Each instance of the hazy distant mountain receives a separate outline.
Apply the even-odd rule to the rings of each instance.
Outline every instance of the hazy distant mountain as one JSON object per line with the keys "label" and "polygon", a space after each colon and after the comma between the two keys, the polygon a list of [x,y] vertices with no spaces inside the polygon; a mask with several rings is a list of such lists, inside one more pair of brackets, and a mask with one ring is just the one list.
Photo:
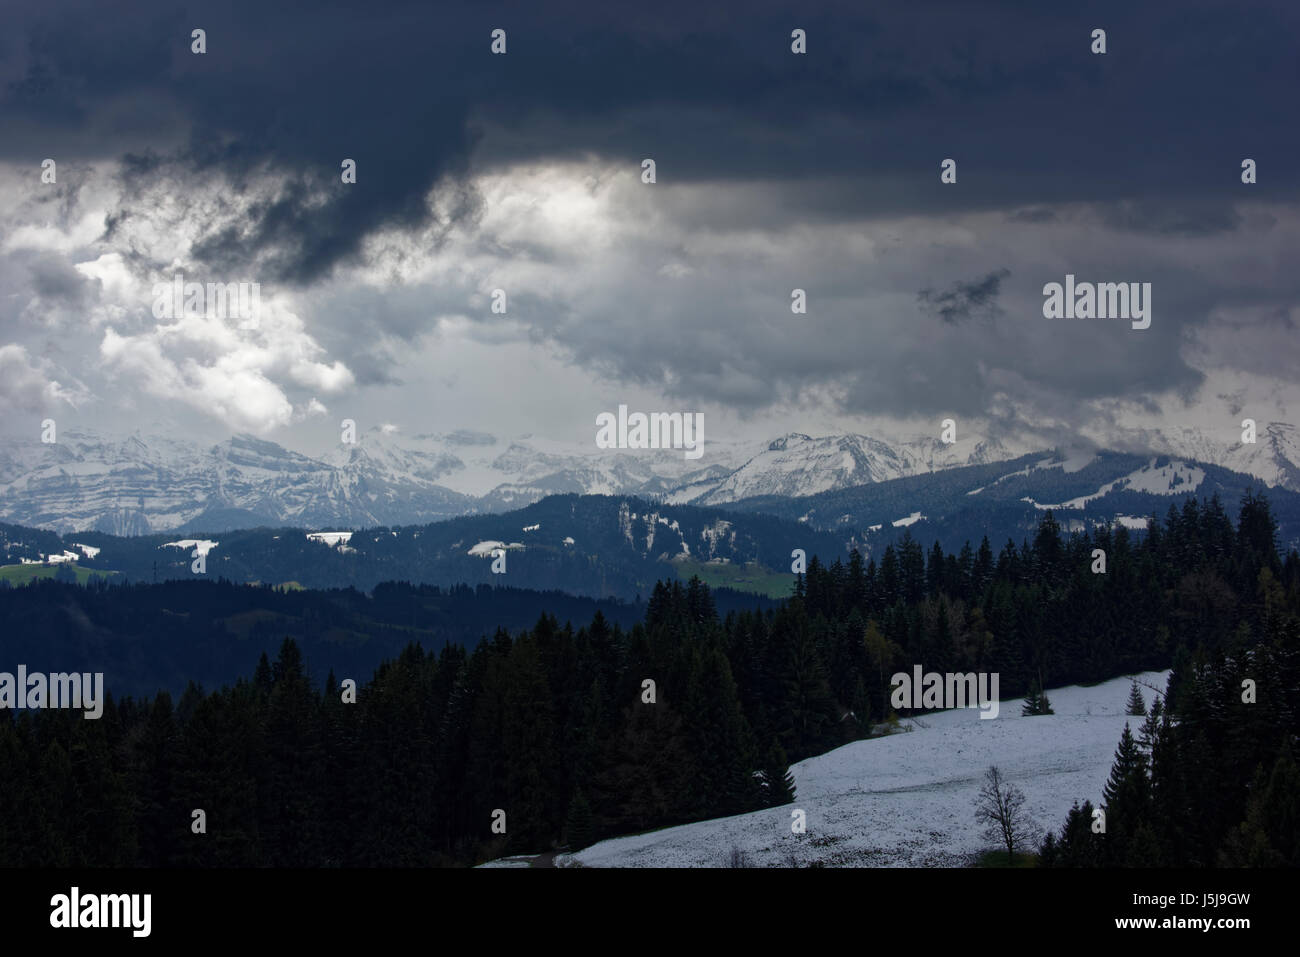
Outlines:
{"label": "hazy distant mountain", "polygon": [[811,437],[792,435],[765,444],[710,442],[699,461],[670,451],[610,452],[527,437],[508,440],[474,432],[409,436],[377,428],[317,459],[245,434],[211,447],[167,438],[117,437],[67,430],[55,445],[21,441],[0,447],[0,519],[27,526],[69,531],[95,530],[124,535],[191,529],[213,531],[261,525],[292,525],[309,528],[416,524],[449,517],[519,508],[554,494],[629,494],[660,498],[677,503],[718,504],[757,494],[803,495],[1007,454],[1001,448],[949,446],[929,441],[894,446],[861,436]]}
{"label": "hazy distant mountain", "polygon": [[377,461],[368,450],[341,464],[325,463],[245,434],[208,448],[169,439],[109,438],[90,433],[65,431],[56,444],[10,443],[0,449],[0,518],[25,525],[67,531],[93,529],[120,535],[198,527],[213,530],[290,522],[308,527],[373,525],[394,521],[426,521],[474,510],[473,501],[420,476],[418,467],[404,471],[389,461]]}
{"label": "hazy distant mountain", "polygon": [[[907,531],[926,544],[938,540],[951,550],[987,535],[995,548],[1030,537],[1048,509],[1067,534],[1104,524],[1144,531],[1149,516],[1163,520],[1171,505],[1180,508],[1189,494],[1206,501],[1216,494],[1231,519],[1235,520],[1242,496],[1265,485],[1261,478],[1209,463],[1168,456],[1103,452],[1034,453],[1009,461],[952,468],[871,485],[837,489],[806,497],[759,496],[728,504],[730,512],[761,513],[798,521],[815,530],[837,532],[847,544],[872,552]],[[1266,491],[1278,526],[1278,541],[1286,547],[1300,547],[1300,493],[1280,486]]]}
{"label": "hazy distant mountain", "polygon": [[721,504],[762,495],[801,497],[837,489],[879,482],[941,469],[1009,459],[1024,449],[1013,452],[1000,443],[968,440],[946,445],[936,438],[893,444],[862,435],[848,434],[816,438],[793,432],[774,441],[719,482],[686,484],[667,495],[669,501],[703,504]]}
{"label": "hazy distant mountain", "polygon": [[[915,476],[1009,460],[1032,450],[1014,443],[965,438],[949,446],[930,436],[891,441],[855,434],[820,436],[792,433],[762,443],[709,441],[698,461],[668,450],[613,452],[526,436],[509,439],[463,430],[447,434],[411,436],[376,428],[318,458],[245,434],[211,447],[165,437],[113,436],[71,430],[61,433],[57,444],[10,442],[0,446],[0,520],[65,532],[92,529],[120,535],[187,530],[212,532],[263,525],[323,528],[418,524],[458,516],[509,511],[557,494],[635,495],[675,504],[718,506],[758,498],[803,498]],[[1300,490],[1300,444],[1295,427],[1282,423],[1262,425],[1257,444],[1242,446],[1190,431],[1145,436],[1155,453],[1171,454],[1253,475],[1271,485]]]}
{"label": "hazy distant mountain", "polygon": [[1269,485],[1300,491],[1300,430],[1290,424],[1279,422],[1262,423],[1258,425],[1256,443],[1241,444],[1239,432],[1230,432],[1226,437],[1185,429],[1156,434],[1148,438],[1151,451],[1181,456],[1217,465],[1260,478]]}
{"label": "hazy distant mountain", "polygon": [[[1259,479],[1210,464],[1167,457],[1106,453],[1032,454],[1011,461],[958,467],[798,497],[764,495],[720,506],[683,505],[628,496],[554,495],[513,511],[456,517],[424,524],[312,533],[302,528],[277,527],[120,537],[88,530],[66,535],[0,524],[0,564],[60,561],[72,555],[81,569],[115,573],[129,579],[216,577],[238,582],[295,582],[317,588],[352,586],[367,590],[386,580],[434,584],[500,584],[596,597],[644,597],[657,579],[708,572],[727,584],[766,579],[777,589],[788,579],[795,548],[831,563],[854,547],[872,556],[906,532],[927,546],[937,539],[951,552],[986,535],[996,551],[1008,541],[1029,540],[1048,509],[1066,533],[1106,524],[1142,532],[1152,514],[1162,520],[1171,506],[1181,510],[1189,494],[1205,500],[1217,494],[1231,521],[1236,519],[1242,495],[1263,485]],[[1281,545],[1300,548],[1300,493],[1277,487],[1267,492]],[[506,559],[501,575],[493,570],[495,555]],[[206,566],[196,573],[192,562],[202,552]]]}

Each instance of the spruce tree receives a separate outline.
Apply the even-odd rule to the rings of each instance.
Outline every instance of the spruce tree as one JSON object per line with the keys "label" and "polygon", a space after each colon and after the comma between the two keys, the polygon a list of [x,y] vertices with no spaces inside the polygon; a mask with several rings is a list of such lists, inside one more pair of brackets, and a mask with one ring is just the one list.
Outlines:
{"label": "spruce tree", "polygon": [[570,801],[565,826],[565,832],[569,849],[575,851],[588,847],[593,841],[593,818],[591,808],[582,789],[578,787]]}
{"label": "spruce tree", "polygon": [[1109,779],[1103,790],[1105,805],[1109,808],[1114,801],[1124,793],[1127,785],[1139,775],[1145,780],[1147,767],[1147,762],[1130,730],[1130,726],[1126,722],[1117,751]]}
{"label": "spruce tree", "polygon": [[1047,695],[1041,689],[1036,678],[1031,684],[1030,689],[1024,700],[1022,711],[1023,716],[1049,715],[1054,713]]}
{"label": "spruce tree", "polygon": [[1137,841],[1139,828],[1148,821],[1151,804],[1151,792],[1147,758],[1138,745],[1126,723],[1108,781],[1103,790],[1104,805],[1106,813],[1108,860],[1114,866],[1143,866],[1144,862],[1133,857],[1152,856],[1153,834],[1146,836],[1144,841]]}
{"label": "spruce tree", "polygon": [[1149,757],[1161,733],[1163,713],[1163,705],[1161,699],[1157,697],[1153,701],[1145,720],[1141,726],[1137,738],[1139,745]]}
{"label": "spruce tree", "polygon": [[1245,867],[1300,867],[1300,771],[1292,757],[1289,744],[1285,744],[1270,774],[1266,779],[1262,766],[1257,770],[1246,806],[1244,821],[1230,832],[1219,856],[1222,866]]}
{"label": "spruce tree", "polygon": [[787,757],[778,740],[774,737],[770,744],[763,774],[767,791],[767,804],[771,807],[783,806],[795,800],[795,784],[793,776],[789,769]]}
{"label": "spruce tree", "polygon": [[1147,711],[1145,702],[1137,684],[1136,679],[1131,682],[1130,693],[1125,713],[1130,716],[1147,716]]}
{"label": "spruce tree", "polygon": [[1094,807],[1086,800],[1081,808],[1076,801],[1069,812],[1059,838],[1053,838],[1050,831],[1041,848],[1039,866],[1073,868],[1096,867],[1101,866],[1100,836],[1093,831]]}

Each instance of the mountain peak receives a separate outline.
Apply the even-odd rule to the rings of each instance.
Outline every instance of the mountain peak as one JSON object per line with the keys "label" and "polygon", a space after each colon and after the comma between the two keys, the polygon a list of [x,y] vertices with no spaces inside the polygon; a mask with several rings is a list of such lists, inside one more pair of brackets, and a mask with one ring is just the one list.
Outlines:
{"label": "mountain peak", "polygon": [[[715,441],[707,468],[672,455],[597,454],[589,445],[497,436],[469,430],[415,436],[375,427],[359,434],[354,445],[335,445],[318,456],[308,456],[243,431],[209,448],[168,434],[108,437],[68,430],[53,447],[27,440],[0,450],[0,520],[70,531],[128,522],[116,511],[124,501],[138,503],[140,524],[130,518],[132,528],[177,529],[202,520],[220,503],[224,523],[236,514],[256,516],[259,522],[332,527],[409,524],[518,507],[560,493],[648,496],[671,503],[723,507],[747,499],[800,498],[949,469],[1008,461],[1035,449],[970,433],[954,444],[944,444],[933,434],[892,441],[847,431],[814,436],[794,430],[767,442]],[[1292,424],[1270,421],[1255,444],[1224,445],[1222,436],[1192,430],[1147,436],[1140,452],[1217,465],[1292,489],[1300,489],[1300,444]],[[1058,449],[1049,455],[1062,477],[1074,475],[1094,461],[1094,449]]]}
{"label": "mountain peak", "polygon": [[811,442],[813,438],[809,435],[795,432],[792,432],[772,441],[768,446],[768,451],[784,451],[788,449],[792,443],[796,444],[804,442]]}

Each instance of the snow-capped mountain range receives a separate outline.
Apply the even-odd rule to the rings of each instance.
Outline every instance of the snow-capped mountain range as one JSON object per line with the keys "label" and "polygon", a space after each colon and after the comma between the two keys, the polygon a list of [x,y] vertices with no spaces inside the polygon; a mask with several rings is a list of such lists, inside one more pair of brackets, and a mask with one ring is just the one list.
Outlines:
{"label": "snow-capped mountain range", "polygon": [[[305,528],[350,528],[421,523],[463,515],[509,511],[558,493],[638,495],[676,504],[721,505],[756,496],[800,497],[957,467],[1009,460],[1037,449],[990,440],[965,439],[948,445],[931,436],[891,442],[854,433],[814,437],[794,432],[763,443],[711,441],[698,461],[664,450],[613,451],[561,444],[528,435],[509,440],[478,432],[409,436],[377,427],[316,458],[246,434],[212,446],[136,433],[124,437],[70,430],[59,434],[57,443],[9,442],[0,445],[0,521],[67,532],[93,529],[120,535],[188,529],[211,531],[260,525],[292,525]],[[1229,446],[1193,432],[1149,437],[1152,451],[1179,455],[1254,475],[1269,484],[1300,490],[1300,443],[1294,426],[1274,422],[1261,429],[1257,444]]]}

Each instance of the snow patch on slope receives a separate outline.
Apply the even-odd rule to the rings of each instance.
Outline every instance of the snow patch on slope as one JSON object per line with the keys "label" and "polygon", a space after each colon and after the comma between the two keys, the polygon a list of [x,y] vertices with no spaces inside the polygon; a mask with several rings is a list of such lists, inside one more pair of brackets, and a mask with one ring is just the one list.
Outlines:
{"label": "snow patch on slope", "polygon": [[165,543],[158,547],[174,547],[186,550],[197,550],[200,556],[205,556],[220,543],[216,541],[188,539],[184,539],[174,542]]}
{"label": "snow patch on slope", "polygon": [[522,550],[525,546],[521,543],[506,543],[502,541],[488,540],[477,543],[468,550],[468,555],[476,557],[491,557],[496,550]]}
{"label": "snow patch on slope", "polygon": [[[557,857],[558,867],[575,862],[588,867],[724,867],[734,847],[743,850],[757,867],[809,866],[966,866],[974,855],[995,845],[974,821],[974,803],[986,769],[995,763],[1026,796],[1026,809],[1042,829],[1059,830],[1074,800],[1099,803],[1124,725],[1135,720],[1124,714],[1130,679],[1124,676],[1094,687],[1049,689],[1056,715],[1021,717],[1019,699],[1003,701],[998,719],[982,720],[978,708],[929,714],[909,723],[913,731],[857,742],[791,766],[797,797],[791,805],[603,841],[575,854]],[[807,811],[807,834],[794,836],[790,831],[791,811],[796,808]],[[1168,672],[1150,672],[1138,679],[1163,690]]]}
{"label": "snow patch on slope", "polygon": [[329,532],[321,532],[307,533],[306,537],[310,540],[320,542],[332,547],[336,546],[341,542],[347,544],[354,533],[350,531],[331,531]]}
{"label": "snow patch on slope", "polygon": [[1075,498],[1060,504],[1041,504],[1028,497],[1023,498],[1039,510],[1056,509],[1079,509],[1113,491],[1131,491],[1159,495],[1181,495],[1196,490],[1205,479],[1205,470],[1176,460],[1160,468],[1155,467],[1157,459],[1153,458],[1147,466],[1104,485],[1095,493]]}

